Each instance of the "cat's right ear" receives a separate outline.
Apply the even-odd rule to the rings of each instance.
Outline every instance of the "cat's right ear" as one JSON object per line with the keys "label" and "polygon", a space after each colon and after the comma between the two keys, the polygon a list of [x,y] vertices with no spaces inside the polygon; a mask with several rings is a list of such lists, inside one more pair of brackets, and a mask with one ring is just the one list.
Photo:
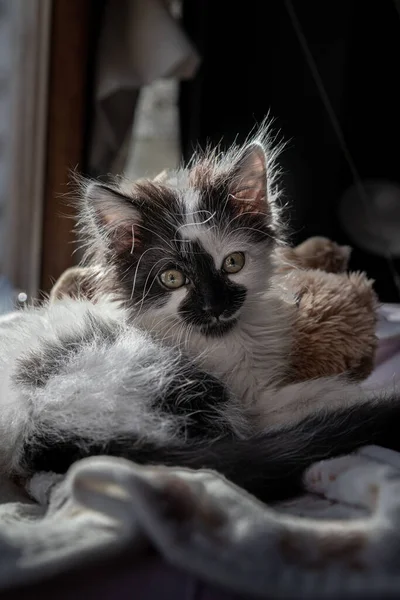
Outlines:
{"label": "cat's right ear", "polygon": [[95,182],[91,182],[87,187],[85,193],[85,200],[86,206],[92,221],[101,237],[110,250],[118,254],[128,251],[132,251],[134,247],[140,245],[140,228],[141,216],[138,210],[134,205],[132,199],[105,185]]}
{"label": "cat's right ear", "polygon": [[265,151],[263,147],[260,143],[255,142],[245,147],[237,162],[234,166],[232,175],[231,196],[238,211],[243,212],[261,213],[266,215],[270,212],[268,200],[267,183],[267,159]]}

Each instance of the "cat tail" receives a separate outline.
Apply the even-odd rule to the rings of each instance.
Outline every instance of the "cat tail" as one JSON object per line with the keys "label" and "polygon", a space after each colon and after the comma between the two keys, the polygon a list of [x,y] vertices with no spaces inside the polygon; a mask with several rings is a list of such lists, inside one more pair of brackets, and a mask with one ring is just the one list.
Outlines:
{"label": "cat tail", "polygon": [[267,431],[262,434],[245,439],[225,436],[212,441],[198,438],[185,442],[176,442],[170,445],[161,445],[141,439],[136,440],[131,437],[114,439],[101,444],[72,437],[61,441],[60,437],[52,443],[52,438],[37,440],[34,447],[25,449],[24,459],[29,471],[48,471],[65,472],[75,460],[92,455],[110,455],[129,459],[139,464],[163,465],[196,469],[202,468],[215,470],[240,487],[264,501],[271,502],[292,497],[301,492],[304,471],[314,462],[353,452],[363,445],[376,444],[400,451],[400,436],[398,431],[400,422],[400,399],[396,396],[385,396],[361,405],[332,412],[322,412],[291,426]]}

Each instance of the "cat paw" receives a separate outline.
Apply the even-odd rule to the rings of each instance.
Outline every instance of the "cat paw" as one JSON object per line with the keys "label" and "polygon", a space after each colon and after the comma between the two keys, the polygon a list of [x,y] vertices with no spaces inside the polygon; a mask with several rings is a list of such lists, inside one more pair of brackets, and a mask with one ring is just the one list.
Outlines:
{"label": "cat paw", "polygon": [[304,473],[304,483],[307,490],[313,493],[327,497],[328,494],[339,477],[353,466],[361,463],[358,457],[351,455],[337,458],[316,462]]}
{"label": "cat paw", "polygon": [[382,482],[385,478],[386,467],[371,463],[364,457],[357,455],[351,455],[315,463],[305,472],[304,479],[305,486],[308,491],[335,502],[346,504],[372,511],[376,511],[380,495]]}

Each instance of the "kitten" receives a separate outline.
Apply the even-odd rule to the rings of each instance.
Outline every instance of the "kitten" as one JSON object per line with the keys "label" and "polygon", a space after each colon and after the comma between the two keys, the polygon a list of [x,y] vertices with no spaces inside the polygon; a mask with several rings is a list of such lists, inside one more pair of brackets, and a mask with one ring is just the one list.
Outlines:
{"label": "kitten", "polygon": [[286,279],[274,276],[274,251],[284,239],[278,204],[276,153],[268,149],[267,132],[262,130],[256,139],[241,147],[235,147],[224,154],[212,153],[195,159],[190,167],[170,174],[165,172],[155,182],[145,181],[134,184],[121,180],[114,188],[91,182],[87,187],[82,212],[82,223],[90,253],[103,268],[105,276],[92,281],[100,296],[110,290],[126,307],[135,323],[163,343],[179,348],[201,368],[223,382],[233,396],[240,399],[243,409],[236,427],[241,430],[252,414],[259,427],[286,424],[308,414],[310,403],[315,411],[319,404],[341,405],[345,393],[347,405],[359,401],[360,390],[336,377],[289,386],[284,385],[290,378],[291,327],[297,310],[295,297],[284,286]]}
{"label": "kitten", "polygon": [[98,453],[110,453],[143,462],[214,468],[261,499],[270,500],[289,496],[300,489],[303,470],[314,461],[354,450],[363,443],[377,443],[400,449],[396,425],[400,410],[397,398],[376,398],[337,377],[286,385],[289,370],[290,330],[295,301],[274,276],[272,255],[282,236],[273,163],[275,154],[266,151],[266,137],[263,131],[256,140],[222,155],[211,153],[191,165],[156,182],[120,183],[110,186],[90,182],[81,203],[81,222],[93,264],[100,266],[93,280],[95,302],[66,299],[40,309],[28,309],[0,327],[0,442],[0,468],[23,478],[37,470],[65,471],[77,458]]}

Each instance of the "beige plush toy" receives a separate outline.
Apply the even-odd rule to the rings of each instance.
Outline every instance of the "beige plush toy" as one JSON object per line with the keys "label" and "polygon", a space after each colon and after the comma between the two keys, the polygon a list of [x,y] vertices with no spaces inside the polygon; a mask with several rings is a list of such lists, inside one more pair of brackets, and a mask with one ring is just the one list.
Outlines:
{"label": "beige plush toy", "polygon": [[294,329],[292,352],[293,382],[325,376],[346,374],[356,380],[363,380],[371,373],[374,363],[374,358],[377,345],[376,328],[378,300],[373,290],[373,281],[368,279],[364,273],[346,273],[351,250],[348,246],[340,246],[326,238],[314,237],[294,248],[286,247],[277,250],[276,270],[284,277],[297,298],[298,309]]}
{"label": "beige plush toy", "polygon": [[[315,237],[294,248],[287,247],[279,248],[276,253],[276,272],[285,279],[284,283],[293,293],[297,301],[296,319],[293,326],[292,365],[292,381],[297,381],[326,376],[345,374],[356,380],[365,379],[372,371],[377,341],[375,332],[377,300],[372,287],[373,282],[363,274],[346,272],[351,249],[346,246],[340,246],[325,238]],[[50,295],[50,300],[55,301],[63,296],[81,296],[92,298],[95,281],[101,274],[96,267],[76,267],[67,270],[56,283]]]}

